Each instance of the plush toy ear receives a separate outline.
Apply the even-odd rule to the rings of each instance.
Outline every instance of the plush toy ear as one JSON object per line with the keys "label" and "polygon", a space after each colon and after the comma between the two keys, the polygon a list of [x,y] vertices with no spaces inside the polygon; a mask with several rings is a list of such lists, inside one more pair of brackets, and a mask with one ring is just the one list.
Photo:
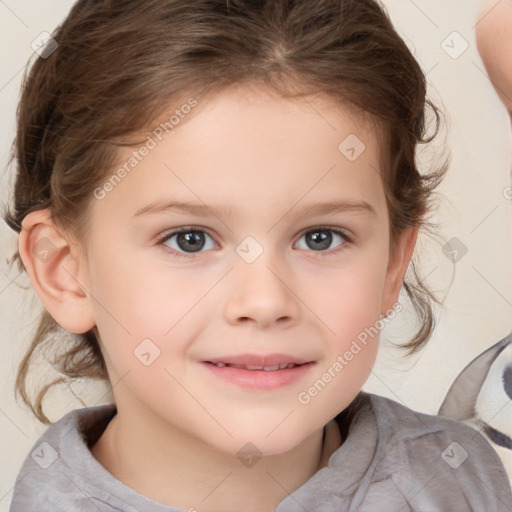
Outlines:
{"label": "plush toy ear", "polygon": [[60,233],[53,222],[49,209],[33,211],[26,215],[22,223],[22,229],[19,236],[19,253],[35,291],[47,310],[61,327],[72,333],[81,333],[86,332],[95,326],[91,298],[87,293],[86,275],[84,265],[79,268],[78,256],[74,256],[72,252],[79,254],[78,247],[72,247]]}
{"label": "plush toy ear", "polygon": [[493,363],[503,350],[512,343],[512,334],[510,334],[479,355],[466,366],[457,377],[449,389],[445,398],[439,410],[438,415],[445,416],[461,421],[465,421],[473,417],[475,413],[475,406],[478,395]]}
{"label": "plush toy ear", "polygon": [[382,315],[391,309],[398,300],[399,294],[403,284],[404,278],[414,250],[418,234],[418,227],[405,229],[401,234],[397,242],[394,250],[390,257],[388,265],[382,299]]}

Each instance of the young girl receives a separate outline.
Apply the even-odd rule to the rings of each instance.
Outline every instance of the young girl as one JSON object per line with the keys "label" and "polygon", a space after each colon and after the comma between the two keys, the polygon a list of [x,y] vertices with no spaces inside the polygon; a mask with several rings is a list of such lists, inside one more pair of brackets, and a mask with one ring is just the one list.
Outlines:
{"label": "young girl", "polygon": [[[11,511],[277,511],[511,511],[512,493],[498,456],[478,432],[455,421],[414,412],[393,401],[360,391],[376,358],[380,329],[400,312],[399,293],[403,285],[424,323],[406,346],[414,352],[427,341],[434,326],[428,291],[418,282],[404,282],[419,229],[425,224],[432,194],[445,168],[421,176],[414,160],[417,143],[426,142],[426,106],[436,108],[426,100],[425,76],[379,4],[372,0],[227,0],[79,0],[32,65],[21,96],[15,152],[17,168],[14,203],[4,219],[19,233],[18,265],[27,273],[46,311],[18,374],[17,391],[42,422],[50,423],[42,409],[43,390],[34,401],[26,392],[26,378],[33,355],[45,347],[58,348],[54,366],[68,378],[105,378],[110,382],[115,403],[74,410],[48,427],[25,459],[14,488]],[[74,344],[64,345],[58,329],[74,334]]]}

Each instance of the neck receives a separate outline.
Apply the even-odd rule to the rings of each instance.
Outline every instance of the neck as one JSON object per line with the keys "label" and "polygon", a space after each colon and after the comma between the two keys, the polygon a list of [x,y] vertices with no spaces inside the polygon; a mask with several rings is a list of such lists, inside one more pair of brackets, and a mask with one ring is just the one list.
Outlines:
{"label": "neck", "polygon": [[116,478],[139,493],[158,503],[184,510],[191,510],[232,512],[242,510],[249,512],[260,512],[272,510],[291,493],[300,487],[320,469],[326,466],[330,456],[341,444],[341,438],[337,424],[333,420],[326,426],[324,439],[324,428],[316,431],[295,448],[283,454],[263,457],[256,462],[248,460],[244,465],[240,459],[221,452],[180,430],[160,429],[158,424],[150,425],[133,419],[145,417],[131,412],[127,419],[120,409],[108,425],[100,439],[91,448],[92,455]]}

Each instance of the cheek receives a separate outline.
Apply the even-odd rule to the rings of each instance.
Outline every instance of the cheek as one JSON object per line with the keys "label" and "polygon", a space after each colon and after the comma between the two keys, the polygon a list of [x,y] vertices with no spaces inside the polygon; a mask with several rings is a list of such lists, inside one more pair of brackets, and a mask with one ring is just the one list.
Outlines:
{"label": "cheek", "polygon": [[91,276],[91,292],[97,300],[95,306],[99,317],[104,319],[105,323],[114,322],[132,334],[139,336],[161,336],[167,332],[196,306],[212,285],[209,281],[201,278],[197,271],[188,270],[165,264],[161,261],[157,261],[123,255],[123,251],[116,251],[115,265],[110,264],[108,258],[99,254]]}
{"label": "cheek", "polygon": [[351,266],[349,271],[337,273],[336,277],[331,277],[329,290],[316,307],[323,313],[319,315],[325,325],[326,357],[321,361],[315,374],[298,395],[298,401],[308,414],[328,420],[345,408],[354,398],[361,389],[371,372],[378,352],[380,330],[381,294],[383,286],[385,269],[381,263],[377,262],[372,266],[367,264],[361,258],[360,264]]}
{"label": "cheek", "polygon": [[[185,357],[193,332],[200,327],[201,319],[207,318],[207,312],[204,308],[209,301],[203,299],[218,278],[213,276],[203,278],[197,271],[179,269],[153,263],[149,264],[117,254],[115,266],[110,265],[108,258],[99,258],[94,266],[90,281],[90,291],[95,298],[93,302],[97,327],[101,337],[104,352],[119,376],[132,370],[131,378],[136,378],[136,373],[143,371],[144,383],[150,382],[157,373],[162,374],[165,367],[173,371],[179,361]],[[152,371],[150,377],[143,370],[148,361]]]}
{"label": "cheek", "polygon": [[377,321],[381,312],[382,295],[385,281],[386,263],[382,258],[376,258],[371,254],[358,253],[345,268],[335,269],[330,269],[323,279],[325,284],[323,293],[314,292],[315,296],[316,310],[327,326],[334,332],[333,336],[340,337],[345,340],[355,336],[363,329],[372,325]]}

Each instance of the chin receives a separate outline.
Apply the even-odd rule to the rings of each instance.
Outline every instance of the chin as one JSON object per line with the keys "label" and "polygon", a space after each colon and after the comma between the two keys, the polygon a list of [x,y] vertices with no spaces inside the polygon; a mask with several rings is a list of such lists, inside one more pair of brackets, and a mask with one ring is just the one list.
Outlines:
{"label": "chin", "polygon": [[246,452],[255,456],[262,457],[268,457],[281,455],[295,449],[310,437],[314,433],[315,429],[305,430],[303,424],[300,428],[297,424],[291,422],[290,418],[284,420],[282,424],[277,423],[270,428],[266,425],[260,429],[253,428],[245,429],[242,428],[236,431],[230,431],[234,438],[226,439],[227,444],[220,449],[240,458]]}

